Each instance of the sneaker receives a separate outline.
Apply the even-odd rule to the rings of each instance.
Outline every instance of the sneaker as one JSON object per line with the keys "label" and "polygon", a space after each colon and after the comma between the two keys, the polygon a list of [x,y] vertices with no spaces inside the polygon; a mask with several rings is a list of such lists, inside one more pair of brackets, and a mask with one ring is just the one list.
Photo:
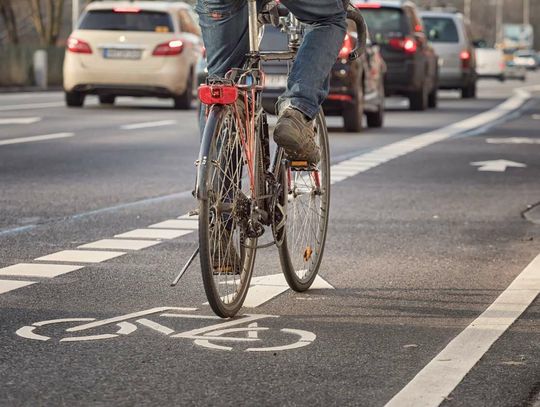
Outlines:
{"label": "sneaker", "polygon": [[306,161],[311,165],[316,165],[320,160],[320,151],[319,147],[315,142],[315,134],[312,120],[308,120],[302,112],[292,107],[287,107],[280,116],[274,131],[274,139],[278,146],[282,147],[290,160],[301,161]]}
{"label": "sneaker", "polygon": [[241,270],[241,260],[235,248],[229,231],[224,231],[220,237],[217,249],[213,251],[213,274],[224,274],[239,275]]}

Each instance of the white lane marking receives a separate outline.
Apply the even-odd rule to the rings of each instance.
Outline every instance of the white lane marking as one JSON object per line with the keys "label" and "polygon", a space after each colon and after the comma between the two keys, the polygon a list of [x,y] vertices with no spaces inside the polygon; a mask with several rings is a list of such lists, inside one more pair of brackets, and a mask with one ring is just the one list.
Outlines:
{"label": "white lane marking", "polygon": [[387,403],[385,407],[435,407],[440,405],[446,397],[450,394],[495,342],[520,316],[530,305],[540,293],[540,255],[538,255],[517,277],[503,293],[497,298],[493,304],[456,337],[397,394]]}
{"label": "white lane marking", "polygon": [[194,216],[187,214],[183,215],[182,215],[177,218],[178,219],[183,219],[194,220],[198,220],[198,215],[194,215]]}
{"label": "white lane marking", "polygon": [[[252,279],[250,287],[244,303],[244,307],[249,308],[255,308],[269,301],[275,297],[290,289],[283,274],[280,273],[271,275],[255,277]],[[333,287],[320,276],[317,276],[311,288],[312,289],[333,289]]]}
{"label": "white lane marking", "polygon": [[142,325],[161,333],[165,335],[170,335],[176,332],[172,329],[171,329],[153,321],[149,320],[145,318],[141,318],[136,321]]}
{"label": "white lane marking", "polygon": [[65,106],[65,102],[43,102],[45,103],[24,104],[4,106],[0,106],[0,111],[16,111],[23,110],[40,109],[45,108]]}
{"label": "white lane marking", "polygon": [[177,120],[165,120],[161,121],[157,121],[149,122],[137,123],[126,125],[121,126],[121,129],[126,130],[144,129],[145,128],[160,127],[173,125],[177,124]]}
{"label": "white lane marking", "polygon": [[540,114],[534,114],[531,116],[533,120],[540,120]]}
{"label": "white lane marking", "polygon": [[131,231],[117,235],[114,237],[123,238],[132,238],[155,239],[166,239],[164,240],[174,239],[191,233],[194,231],[188,230],[182,230],[160,229],[136,229]]}
{"label": "white lane marking", "polygon": [[198,220],[178,219],[172,219],[168,220],[148,226],[150,228],[175,229],[194,230],[198,230]]}
{"label": "white lane marking", "polygon": [[105,251],[74,250],[64,250],[34,259],[37,261],[58,261],[67,262],[90,263],[100,263],[126,254],[125,252]]}
{"label": "white lane marking", "polygon": [[6,293],[10,291],[30,285],[35,283],[36,282],[24,281],[2,280],[0,280],[0,294]]}
{"label": "white lane marking", "polygon": [[158,244],[161,242],[154,240],[140,240],[118,239],[104,239],[93,242],[85,244],[77,247],[83,249],[98,249],[121,250],[139,250],[144,249]]}
{"label": "white lane marking", "polygon": [[294,349],[303,347],[308,345],[312,343],[316,339],[316,335],[312,332],[294,329],[284,328],[280,330],[283,332],[297,335],[300,337],[299,341],[292,344],[280,346],[261,348],[250,348],[246,349],[246,352],[265,351],[278,351]]}
{"label": "white lane marking", "polygon": [[471,162],[470,165],[475,166],[479,166],[478,171],[499,172],[505,172],[508,167],[525,168],[528,166],[526,164],[510,161],[509,160],[499,159],[500,160],[495,160],[475,162]]}
{"label": "white lane marking", "polygon": [[42,264],[20,263],[0,269],[0,276],[17,276],[40,277],[51,278],[78,270],[83,268],[85,266],[78,266],[59,264]]}
{"label": "white lane marking", "polygon": [[24,118],[10,118],[0,119],[0,125],[19,124],[32,124],[41,121],[42,117],[25,117],[27,118],[22,117]]}
{"label": "white lane marking", "polygon": [[57,133],[53,134],[35,136],[15,138],[13,139],[0,140],[0,146],[4,145],[8,145],[26,143],[43,141],[50,140],[68,138],[73,137],[75,133]]}
{"label": "white lane marking", "polygon": [[490,144],[540,144],[540,139],[521,137],[511,137],[509,138],[488,138],[487,137],[486,142]]}

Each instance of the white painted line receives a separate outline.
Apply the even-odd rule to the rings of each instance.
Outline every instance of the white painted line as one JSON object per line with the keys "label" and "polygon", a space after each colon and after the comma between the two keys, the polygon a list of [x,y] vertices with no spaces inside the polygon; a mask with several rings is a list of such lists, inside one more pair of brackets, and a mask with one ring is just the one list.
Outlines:
{"label": "white painted line", "polygon": [[0,119],[0,125],[19,124],[32,124],[41,121],[41,117],[28,117],[24,118],[10,118]]}
{"label": "white painted line", "polygon": [[130,238],[153,239],[163,239],[167,240],[177,238],[194,232],[190,230],[182,230],[160,229],[136,229],[131,231],[117,235],[114,237],[123,238]]}
{"label": "white painted line", "polygon": [[35,283],[36,282],[22,281],[4,280],[0,280],[0,294],[6,293],[10,291],[18,289]]}
{"label": "white painted line", "polygon": [[540,144],[540,139],[521,137],[511,137],[509,138],[488,138],[487,137],[486,142],[490,144]]}
{"label": "white painted line", "polygon": [[198,215],[192,216],[188,215],[190,214],[187,214],[180,216],[176,219],[183,219],[194,220],[198,220]]}
{"label": "white painted line", "polygon": [[65,102],[43,102],[45,103],[24,104],[4,106],[0,106],[0,111],[16,111],[23,110],[40,109],[45,108],[65,106]]}
{"label": "white painted line", "polygon": [[493,304],[456,337],[397,394],[387,403],[385,407],[435,407],[440,405],[443,401],[456,387],[502,334],[511,326],[536,298],[540,292],[540,255],[538,255],[518,276],[504,292],[497,298]]}
{"label": "white painted line", "polygon": [[540,114],[534,114],[531,116],[533,120],[540,120]]}
{"label": "white painted line", "polygon": [[[288,290],[289,288],[284,276],[283,273],[276,274],[257,277],[252,278],[251,284],[243,306],[249,308],[255,308],[269,301],[275,297]],[[333,289],[333,287],[320,276],[317,276],[311,288],[312,289]]]}
{"label": "white painted line", "polygon": [[165,335],[170,335],[174,333],[175,331],[171,329],[153,321],[149,320],[145,318],[141,318],[136,321],[142,325],[161,333]]}
{"label": "white painted line", "polygon": [[148,226],[150,228],[174,229],[194,230],[198,230],[198,220],[186,219],[172,219],[168,220]]}
{"label": "white painted line", "polygon": [[37,258],[34,260],[41,261],[58,261],[67,262],[90,263],[98,263],[112,259],[126,254],[125,252],[105,251],[72,250],[64,250],[52,254]]}
{"label": "white painted line", "polygon": [[173,125],[177,124],[177,120],[162,120],[164,121],[145,122],[126,125],[121,126],[121,129],[126,130],[144,129],[145,128],[160,127]]}
{"label": "white painted line", "polygon": [[75,133],[57,133],[53,134],[34,136],[17,138],[4,140],[0,140],[0,146],[5,145],[19,144],[23,143],[36,142],[50,140],[68,138],[73,137]]}
{"label": "white painted line", "polygon": [[85,266],[78,266],[59,264],[42,264],[20,263],[0,269],[0,276],[19,276],[40,277],[51,278],[78,270],[83,268]]}
{"label": "white painted line", "polygon": [[158,244],[161,242],[154,240],[139,240],[117,239],[105,239],[78,246],[78,248],[83,249],[98,249],[121,250],[139,250],[144,249]]}

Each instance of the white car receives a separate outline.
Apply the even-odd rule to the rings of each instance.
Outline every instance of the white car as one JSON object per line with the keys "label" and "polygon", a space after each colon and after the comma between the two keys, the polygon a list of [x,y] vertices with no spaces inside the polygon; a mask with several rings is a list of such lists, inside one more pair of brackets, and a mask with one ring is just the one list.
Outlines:
{"label": "white car", "polygon": [[64,63],[64,87],[66,104],[71,107],[81,107],[84,103],[85,96],[89,94],[99,95],[100,102],[104,104],[112,104],[117,96],[153,96],[173,99],[175,108],[180,109],[190,109],[196,84],[195,69],[203,51],[202,41],[196,15],[188,4],[179,2],[121,1],[102,1],[89,4],[81,18],[77,28],[68,38]]}
{"label": "white car", "polygon": [[490,48],[476,48],[477,69],[477,73],[480,78],[496,78],[503,82],[506,78],[506,66],[504,53],[502,49]]}

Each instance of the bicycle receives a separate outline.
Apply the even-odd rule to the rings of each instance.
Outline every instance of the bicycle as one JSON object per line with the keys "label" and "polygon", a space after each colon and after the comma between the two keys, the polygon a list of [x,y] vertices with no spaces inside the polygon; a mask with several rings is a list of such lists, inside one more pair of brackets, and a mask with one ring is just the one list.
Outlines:
{"label": "bicycle", "polygon": [[[261,52],[259,48],[260,35],[256,0],[248,0],[250,51],[242,68],[232,70],[222,79],[209,78],[199,89],[199,99],[206,107],[207,121],[197,162],[197,180],[194,194],[199,203],[199,253],[205,292],[212,310],[221,318],[233,317],[239,311],[247,294],[254,266],[257,249],[277,245],[281,266],[289,286],[295,291],[302,292],[309,288],[317,275],[323,255],[327,231],[330,200],[330,164],[328,136],[324,115],[321,109],[314,121],[316,140],[322,153],[319,165],[311,166],[306,162],[288,160],[280,147],[271,155],[269,128],[266,115],[262,107],[261,94],[264,88],[263,62],[275,60],[293,60],[301,43],[304,25],[293,15],[279,7],[279,27],[288,35],[288,51]],[[357,46],[350,55],[351,59],[358,58],[365,47],[366,27],[360,12],[346,2],[347,17],[356,23],[358,34]],[[269,228],[272,233],[272,242],[259,245],[258,240]],[[196,255],[196,251],[173,285],[177,282]]]}

